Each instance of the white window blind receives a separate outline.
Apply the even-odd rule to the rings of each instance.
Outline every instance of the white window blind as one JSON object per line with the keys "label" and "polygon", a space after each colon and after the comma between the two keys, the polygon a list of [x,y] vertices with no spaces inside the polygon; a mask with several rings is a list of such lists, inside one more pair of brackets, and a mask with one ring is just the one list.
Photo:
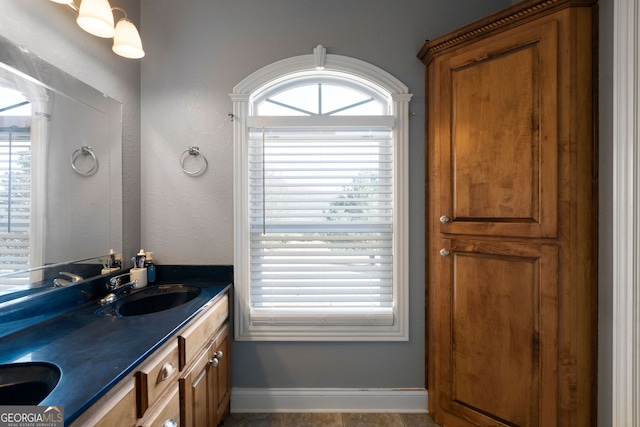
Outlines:
{"label": "white window blind", "polygon": [[[249,129],[249,158],[250,300],[252,324],[339,325],[392,325],[394,302],[393,273],[393,213],[394,199],[393,142],[391,126],[344,126],[254,127]],[[378,121],[385,122],[386,117],[378,117]]]}

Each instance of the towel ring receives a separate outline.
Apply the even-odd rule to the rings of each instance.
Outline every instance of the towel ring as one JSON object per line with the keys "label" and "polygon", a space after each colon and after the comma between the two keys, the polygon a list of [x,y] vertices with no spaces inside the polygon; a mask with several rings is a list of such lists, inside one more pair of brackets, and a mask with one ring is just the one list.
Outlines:
{"label": "towel ring", "polygon": [[[201,174],[206,170],[208,166],[208,162],[206,158],[199,150],[199,146],[188,146],[190,147],[181,154],[180,163],[183,172],[191,176],[197,176]],[[190,171],[185,168],[185,162],[188,156],[194,156],[202,158],[202,165],[199,169],[194,171]]]}
{"label": "towel ring", "polygon": [[[71,157],[71,165],[74,171],[79,174],[84,176],[88,176],[94,174],[98,169],[98,161],[93,151],[91,146],[82,146],[81,148],[74,151]],[[90,169],[84,171],[79,169],[75,164],[80,155],[87,156],[91,156],[93,160],[93,164]]]}

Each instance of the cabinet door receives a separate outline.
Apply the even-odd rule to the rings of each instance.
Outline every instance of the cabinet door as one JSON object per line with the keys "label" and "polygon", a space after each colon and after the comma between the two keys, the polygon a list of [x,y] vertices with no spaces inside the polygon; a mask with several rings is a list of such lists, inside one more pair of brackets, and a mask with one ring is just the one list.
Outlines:
{"label": "cabinet door", "polygon": [[211,358],[214,362],[212,366],[214,401],[216,426],[222,421],[229,411],[230,393],[231,389],[230,384],[230,348],[229,344],[228,322],[221,330],[215,339],[212,347]]}
{"label": "cabinet door", "polygon": [[435,60],[430,69],[430,78],[439,83],[435,98],[437,111],[433,133],[437,147],[432,170],[440,170],[439,186],[431,190],[440,195],[438,211],[432,213],[442,233],[504,236],[557,237],[558,187],[558,102],[557,96],[558,74],[558,24],[554,20],[540,25],[529,25],[496,35],[479,43],[463,47]]}
{"label": "cabinet door", "polygon": [[212,382],[212,376],[209,355],[210,349],[208,346],[179,380],[180,388],[181,424],[184,427],[194,427],[215,426],[212,420],[215,415],[213,399],[213,393],[211,388]]}
{"label": "cabinet door", "polygon": [[457,239],[440,239],[439,243],[442,250],[433,264],[438,280],[438,287],[433,294],[437,301],[431,306],[438,322],[434,329],[436,369],[435,398],[439,407],[437,422],[449,426],[556,426],[558,330],[558,251],[556,246]]}

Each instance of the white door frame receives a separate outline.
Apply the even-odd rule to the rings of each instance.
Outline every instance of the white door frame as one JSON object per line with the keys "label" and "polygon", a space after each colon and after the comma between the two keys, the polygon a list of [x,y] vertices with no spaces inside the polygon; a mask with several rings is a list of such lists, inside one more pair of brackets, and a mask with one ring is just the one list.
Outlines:
{"label": "white door frame", "polygon": [[613,390],[612,394],[613,426],[640,426],[640,338],[640,142],[640,43],[639,39],[640,9],[637,0],[614,0],[614,27],[613,132],[613,331]]}

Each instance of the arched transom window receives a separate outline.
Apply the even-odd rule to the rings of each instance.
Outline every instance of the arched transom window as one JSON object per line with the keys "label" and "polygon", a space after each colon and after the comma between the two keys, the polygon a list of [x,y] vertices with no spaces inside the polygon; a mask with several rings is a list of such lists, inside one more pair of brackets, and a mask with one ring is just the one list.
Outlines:
{"label": "arched transom window", "polygon": [[306,76],[292,76],[288,81],[267,90],[254,100],[254,115],[263,116],[333,116],[344,115],[348,116],[363,115],[371,115],[376,116],[389,114],[389,100],[383,94],[367,85],[357,82],[350,78],[313,74]]}
{"label": "arched transom window", "polygon": [[407,267],[407,106],[411,96],[404,85],[382,70],[352,58],[328,55],[320,45],[314,53],[278,62],[255,72],[234,88],[235,188],[235,242],[236,339],[319,340],[408,340]]}

